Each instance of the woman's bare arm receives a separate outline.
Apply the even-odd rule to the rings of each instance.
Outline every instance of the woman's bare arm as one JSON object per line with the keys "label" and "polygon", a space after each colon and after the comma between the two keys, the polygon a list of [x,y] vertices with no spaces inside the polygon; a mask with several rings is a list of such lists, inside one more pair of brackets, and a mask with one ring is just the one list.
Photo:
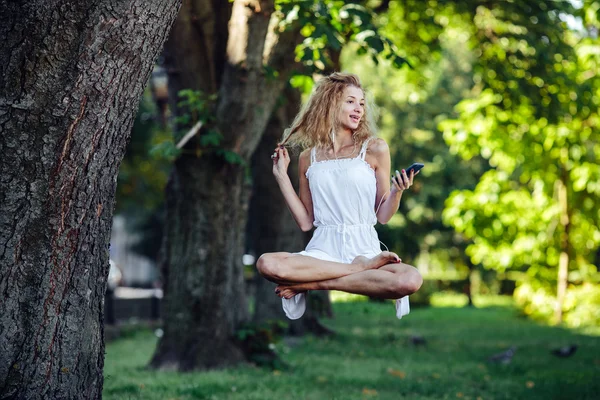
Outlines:
{"label": "woman's bare arm", "polygon": [[273,172],[288,207],[294,219],[302,231],[309,231],[313,226],[314,217],[312,201],[306,172],[308,168],[310,160],[310,150],[304,151],[299,158],[299,197],[296,192],[287,173],[287,169],[290,161],[288,150],[279,148],[276,151],[276,155],[273,159]]}
{"label": "woman's bare arm", "polygon": [[391,160],[389,147],[383,139],[377,139],[369,144],[366,160],[374,167],[377,184],[376,205],[377,219],[379,223],[386,224],[398,210],[403,191],[411,185],[413,177],[407,177],[405,173],[397,176],[402,186],[395,184],[391,187]]}

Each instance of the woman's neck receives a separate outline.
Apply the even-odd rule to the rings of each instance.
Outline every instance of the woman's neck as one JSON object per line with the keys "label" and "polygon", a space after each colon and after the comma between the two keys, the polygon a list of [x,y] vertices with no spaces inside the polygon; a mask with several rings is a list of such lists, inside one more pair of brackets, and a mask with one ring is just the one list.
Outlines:
{"label": "woman's neck", "polygon": [[352,146],[354,145],[354,140],[352,136],[352,131],[345,129],[337,129],[334,134],[333,149],[336,153],[341,149],[345,147]]}

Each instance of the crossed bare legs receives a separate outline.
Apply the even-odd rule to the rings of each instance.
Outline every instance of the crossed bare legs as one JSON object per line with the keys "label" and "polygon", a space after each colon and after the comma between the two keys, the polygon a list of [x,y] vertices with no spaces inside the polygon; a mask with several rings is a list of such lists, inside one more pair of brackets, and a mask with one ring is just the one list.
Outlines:
{"label": "crossed bare legs", "polygon": [[362,256],[357,257],[349,264],[325,261],[312,257],[288,253],[267,253],[262,255],[257,262],[257,267],[260,273],[267,279],[278,284],[276,294],[280,297],[289,299],[300,293],[310,290],[337,290],[374,297],[390,299],[397,299],[411,294],[417,291],[422,283],[422,277],[416,268],[401,262],[400,258],[394,253],[385,251],[370,259]]}

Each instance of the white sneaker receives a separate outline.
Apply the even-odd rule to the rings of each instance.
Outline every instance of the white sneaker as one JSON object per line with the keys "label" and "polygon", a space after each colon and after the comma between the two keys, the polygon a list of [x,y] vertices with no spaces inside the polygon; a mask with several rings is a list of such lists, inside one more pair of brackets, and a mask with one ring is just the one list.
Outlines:
{"label": "white sneaker", "polygon": [[304,313],[306,309],[306,299],[305,293],[300,293],[289,299],[282,298],[282,306],[284,311],[286,315],[289,319],[294,320],[299,319]]}
{"label": "white sneaker", "polygon": [[396,315],[398,319],[400,319],[404,316],[410,313],[409,297],[407,296],[406,296],[396,300],[395,304],[396,306]]}

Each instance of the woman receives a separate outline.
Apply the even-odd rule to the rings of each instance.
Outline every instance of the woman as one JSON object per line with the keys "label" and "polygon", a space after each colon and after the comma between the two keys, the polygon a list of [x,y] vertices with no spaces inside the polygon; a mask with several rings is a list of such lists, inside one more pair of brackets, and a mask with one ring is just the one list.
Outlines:
{"label": "woman", "polygon": [[[305,310],[305,293],[309,290],[338,290],[375,297],[395,299],[398,319],[409,312],[408,295],[418,290],[422,283],[422,277],[414,267],[403,263],[395,253],[381,250],[374,226],[377,222],[386,224],[398,209],[402,193],[413,184],[414,172],[409,177],[404,170],[395,172],[390,186],[390,154],[386,141],[374,137],[373,125],[368,118],[364,92],[357,76],[350,74],[334,73],[319,81],[306,104],[300,112],[273,155],[273,173],[295,220],[304,232],[316,227],[312,239],[304,251],[297,253],[268,253],[261,256],[257,263],[258,270],[267,279],[277,283],[276,294],[281,297],[285,314],[291,319],[301,318]],[[287,173],[290,160],[285,144],[299,145],[307,149],[299,155],[299,196],[295,191]]]}

